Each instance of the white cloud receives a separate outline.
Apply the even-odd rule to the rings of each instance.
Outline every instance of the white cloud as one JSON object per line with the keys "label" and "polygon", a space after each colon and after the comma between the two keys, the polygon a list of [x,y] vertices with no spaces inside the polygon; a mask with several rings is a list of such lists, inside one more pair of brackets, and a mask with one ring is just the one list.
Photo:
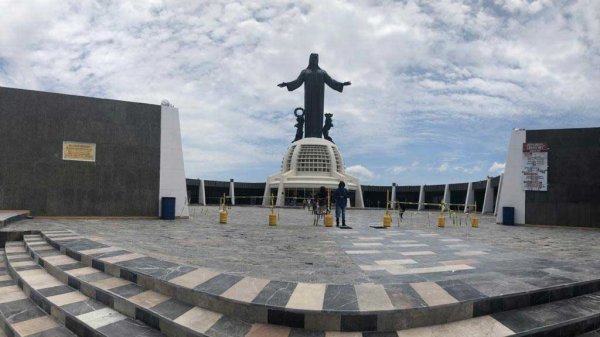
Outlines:
{"label": "white cloud", "polygon": [[405,166],[399,165],[400,166],[395,166],[391,168],[391,172],[395,174],[401,173],[406,171],[410,168]]}
{"label": "white cloud", "polygon": [[437,167],[437,171],[442,172],[444,172],[448,170],[449,166],[449,164],[447,163],[442,163],[441,165]]}
{"label": "white cloud", "polygon": [[391,174],[395,176],[401,173],[403,173],[409,171],[415,171],[420,169],[422,164],[418,161],[414,161],[407,165],[398,165],[387,168],[386,171],[390,172]]}
{"label": "white cloud", "polygon": [[529,14],[533,14],[538,12],[542,10],[546,6],[552,2],[549,0],[496,0],[495,2],[502,7],[507,10],[511,12],[524,12]]}
{"label": "white cloud", "polygon": [[375,175],[372,171],[365,167],[361,165],[352,165],[354,166],[347,167],[345,171],[349,174],[358,178],[363,183],[372,179],[376,176]]}
{"label": "white cloud", "polygon": [[494,162],[490,167],[488,171],[491,173],[498,174],[499,174],[503,172],[505,168],[505,163],[502,163]]}
{"label": "white cloud", "polygon": [[[600,1],[581,0],[558,4],[549,0],[441,1],[357,2],[300,0],[290,4],[279,1],[244,2],[226,1],[197,2],[165,1],[70,2],[24,1],[2,1],[0,20],[0,85],[154,103],[166,98],[180,109],[186,172],[191,177],[246,179],[247,171],[258,171],[251,179],[259,182],[277,171],[286,146],[294,136],[292,109],[303,104],[302,88],[290,93],[275,84],[293,79],[307,65],[309,52],[320,52],[320,64],[334,79],[353,82],[342,94],[326,89],[325,111],[334,113],[332,136],[349,162],[365,162],[363,157],[376,158],[370,167],[392,167],[391,173],[411,171],[410,161],[430,162],[433,155],[450,164],[444,172],[458,182],[482,170],[477,165],[453,169],[455,165],[443,158],[445,144],[457,154],[457,162],[502,160],[509,130],[530,119],[562,128],[565,121],[580,120],[583,125],[594,124],[600,114],[600,52]],[[494,148],[493,157],[474,158],[465,150],[467,140],[481,147],[480,154]]]}
{"label": "white cloud", "polygon": [[472,166],[466,166],[460,165],[454,166],[454,170],[462,172],[467,174],[471,174],[480,172],[482,169],[482,164],[475,164]]}

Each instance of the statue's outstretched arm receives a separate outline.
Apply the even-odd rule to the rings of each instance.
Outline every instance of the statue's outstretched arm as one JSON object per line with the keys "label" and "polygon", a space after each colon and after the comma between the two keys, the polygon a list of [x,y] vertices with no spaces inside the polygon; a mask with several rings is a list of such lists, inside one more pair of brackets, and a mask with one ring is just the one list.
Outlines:
{"label": "statue's outstretched arm", "polygon": [[324,79],[326,84],[331,88],[337,91],[341,92],[343,91],[343,87],[352,83],[350,82],[342,82],[344,83],[339,82],[332,78],[325,72],[325,76]]}
{"label": "statue's outstretched arm", "polygon": [[280,87],[287,87],[288,91],[292,91],[300,87],[304,82],[304,71],[300,73],[300,74],[296,80],[289,82],[283,82],[277,85]]}

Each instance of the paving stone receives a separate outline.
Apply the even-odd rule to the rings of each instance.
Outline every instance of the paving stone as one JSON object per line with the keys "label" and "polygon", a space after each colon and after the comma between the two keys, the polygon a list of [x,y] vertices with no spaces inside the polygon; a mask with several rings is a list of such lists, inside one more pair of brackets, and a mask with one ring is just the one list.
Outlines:
{"label": "paving stone", "polygon": [[4,300],[7,302],[0,304],[0,312],[2,312],[7,322],[11,324],[29,320],[32,319],[46,316],[46,313],[27,298],[16,299],[14,296],[11,301]]}
{"label": "paving stone", "polygon": [[105,307],[104,305],[94,300],[88,298],[84,301],[77,302],[69,304],[62,306],[64,310],[72,315],[76,316],[87,313],[95,311],[101,309]]}
{"label": "paving stone", "polygon": [[358,311],[358,301],[355,290],[353,285],[327,285],[324,297],[323,308],[324,310],[347,311]]}
{"label": "paving stone", "polygon": [[152,311],[169,318],[174,319],[180,316],[186,312],[193,308],[193,306],[185,304],[179,301],[172,299],[163,302],[159,304],[152,307]]}
{"label": "paving stone", "polygon": [[203,283],[215,277],[220,274],[220,272],[208,269],[203,268],[199,268],[179,276],[171,279],[169,282],[175,284],[189,288],[193,288],[198,285]]}
{"label": "paving stone", "polygon": [[194,307],[179,317],[174,321],[193,330],[197,332],[203,333],[209,330],[223,315],[202,309],[198,307]]}
{"label": "paving stone", "polygon": [[77,291],[73,291],[59,295],[49,296],[46,298],[52,303],[58,306],[63,306],[69,304],[85,301],[89,299],[88,297]]}
{"label": "paving stone", "polygon": [[240,281],[242,277],[234,275],[224,274],[220,274],[207,281],[193,288],[201,292],[205,292],[210,294],[219,295],[223,293]]}
{"label": "paving stone", "polygon": [[[118,320],[109,324],[104,325],[96,330],[109,337],[128,336],[134,336],[155,337],[164,336],[160,332],[137,321],[129,319],[125,319],[121,320]],[[103,324],[104,322],[100,323]]]}
{"label": "paving stone", "polygon": [[151,308],[168,300],[169,300],[169,297],[154,291],[149,290],[144,292],[143,292],[128,298],[128,300],[142,307],[147,308]]}
{"label": "paving stone", "polygon": [[398,331],[398,336],[403,337],[420,337],[424,336],[433,337],[458,336],[470,337],[481,336],[497,337],[506,336],[510,336],[514,334],[514,332],[506,326],[489,316],[479,317],[463,321],[440,325]]}
{"label": "paving stone", "polygon": [[110,291],[119,295],[125,298],[128,298],[144,292],[145,290],[144,288],[136,284],[131,283],[129,284],[118,287],[114,288],[113,287]]}
{"label": "paving stone", "polygon": [[217,337],[245,337],[251,328],[251,324],[243,322],[241,325],[239,321],[233,321],[230,317],[223,316],[216,321],[206,332],[207,335]]}
{"label": "paving stone", "polygon": [[247,277],[242,279],[237,283],[220,295],[223,297],[242,302],[252,302],[256,297],[269,282],[270,280]]}
{"label": "paving stone", "polygon": [[19,334],[23,336],[27,336],[38,333],[58,327],[59,327],[59,324],[48,316],[44,316],[36,318],[19,322],[12,325],[12,328]]}
{"label": "paving stone", "polygon": [[316,284],[298,283],[288,302],[286,306],[288,308],[292,308],[310,310],[320,310],[323,308],[323,304],[327,286],[324,284]]}
{"label": "paving stone", "polygon": [[440,305],[452,303],[456,303],[458,299],[456,299],[445,290],[437,284],[432,282],[422,282],[418,283],[411,283],[410,285],[429,306]]}
{"label": "paving stone", "polygon": [[251,303],[262,304],[269,306],[285,307],[289,300],[296,286],[296,283],[292,282],[274,281],[270,281],[261,291],[255,298]]}

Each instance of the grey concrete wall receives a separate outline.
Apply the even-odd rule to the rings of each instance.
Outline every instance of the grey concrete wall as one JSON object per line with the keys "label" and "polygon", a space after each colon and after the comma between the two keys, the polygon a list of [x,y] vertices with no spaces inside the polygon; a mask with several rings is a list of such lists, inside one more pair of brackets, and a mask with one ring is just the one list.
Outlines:
{"label": "grey concrete wall", "polygon": [[[161,106],[8,88],[0,88],[0,209],[30,209],[33,215],[58,216],[157,216],[160,172],[160,146]],[[96,163],[62,160],[62,141],[71,141],[96,143]]]}
{"label": "grey concrete wall", "polygon": [[600,227],[600,128],[584,128],[580,129],[528,130],[526,134],[526,142],[531,143],[548,143],[549,147],[548,158],[548,191],[526,191],[525,200],[525,222],[529,224]]}

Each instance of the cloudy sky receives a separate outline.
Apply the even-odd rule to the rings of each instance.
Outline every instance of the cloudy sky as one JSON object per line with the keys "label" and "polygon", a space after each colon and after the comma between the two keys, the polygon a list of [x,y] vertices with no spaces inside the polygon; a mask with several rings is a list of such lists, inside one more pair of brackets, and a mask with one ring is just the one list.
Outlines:
{"label": "cloudy sky", "polygon": [[348,171],[360,177],[363,184],[429,184],[478,180],[501,172],[512,127],[532,129],[600,126],[600,1],[507,0],[437,1],[274,1],[16,1],[0,0],[0,86],[154,103],[167,99],[180,110],[186,177],[260,182],[279,170],[282,157],[295,134],[293,109],[304,104],[302,88],[291,93],[275,84],[294,79],[307,64],[310,52],[320,53],[320,66],[338,81],[353,81],[342,94],[326,88],[325,111],[335,114],[331,134],[343,153]]}

